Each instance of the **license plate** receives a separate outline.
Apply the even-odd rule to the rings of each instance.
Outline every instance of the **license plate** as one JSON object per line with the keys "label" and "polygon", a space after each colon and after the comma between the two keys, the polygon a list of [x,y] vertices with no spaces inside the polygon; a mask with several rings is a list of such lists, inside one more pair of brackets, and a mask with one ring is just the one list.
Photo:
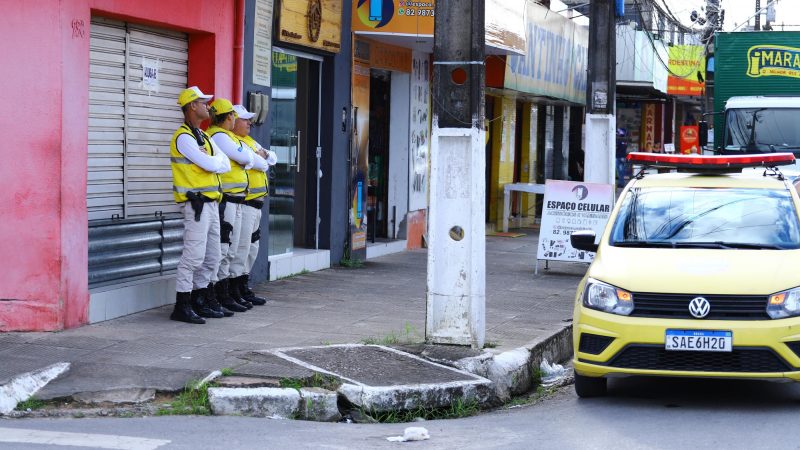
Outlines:
{"label": "license plate", "polygon": [[720,352],[732,352],[732,331],[686,330],[666,330],[665,343],[665,349],[673,351],[697,351]]}

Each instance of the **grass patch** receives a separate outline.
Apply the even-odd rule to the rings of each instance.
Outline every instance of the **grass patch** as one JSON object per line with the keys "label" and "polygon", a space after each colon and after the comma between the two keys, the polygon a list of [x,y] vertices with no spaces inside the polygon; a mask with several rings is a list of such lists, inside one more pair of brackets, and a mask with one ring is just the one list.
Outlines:
{"label": "grass patch", "polygon": [[409,344],[422,342],[423,338],[415,327],[408,322],[406,322],[404,330],[400,332],[391,331],[386,335],[382,337],[369,337],[362,339],[361,343],[367,345],[386,345]]}
{"label": "grass patch", "polygon": [[378,412],[361,410],[362,413],[381,423],[405,423],[414,421],[419,418],[427,420],[454,419],[467,417],[475,415],[480,412],[480,407],[477,401],[473,400],[465,401],[461,399],[455,399],[449,406],[442,408],[437,408],[419,407],[409,410]]}
{"label": "grass patch", "polygon": [[311,387],[322,388],[327,390],[334,391],[340,387],[341,383],[336,377],[318,373],[314,373],[311,377],[303,378],[282,378],[278,381],[281,388],[293,388],[297,390],[306,387]]}
{"label": "grass patch", "polygon": [[304,269],[300,271],[301,272],[291,274],[283,277],[279,277],[276,279],[283,280],[288,279],[299,276],[307,274],[311,273],[310,272],[310,271],[306,269]]}
{"label": "grass patch", "polygon": [[193,380],[188,383],[182,392],[176,395],[171,403],[165,405],[156,412],[156,416],[175,415],[211,415],[211,411],[208,396],[208,388],[217,386],[214,382],[200,385],[198,381]]}
{"label": "grass patch", "polygon": [[46,406],[47,404],[45,401],[32,397],[22,402],[18,403],[15,409],[19,411],[26,411],[30,410],[32,411],[40,409]]}
{"label": "grass patch", "polygon": [[499,347],[500,343],[498,342],[494,342],[486,341],[483,347],[485,349],[493,349]]}
{"label": "grass patch", "polygon": [[232,368],[222,368],[220,371],[222,376],[229,376],[233,375],[234,371]]}
{"label": "grass patch", "polygon": [[350,258],[343,258],[340,260],[340,264],[342,267],[349,268],[360,268],[364,266],[364,262],[361,260],[357,258],[352,259]]}

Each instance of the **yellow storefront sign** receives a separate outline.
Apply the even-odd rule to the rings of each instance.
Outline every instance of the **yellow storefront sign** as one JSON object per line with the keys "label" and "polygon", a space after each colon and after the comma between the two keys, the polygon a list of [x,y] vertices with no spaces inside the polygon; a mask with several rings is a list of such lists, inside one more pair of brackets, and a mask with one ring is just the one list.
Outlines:
{"label": "yellow storefront sign", "polygon": [[780,76],[794,78],[800,78],[800,48],[770,45],[757,45],[752,47],[748,51],[748,66],[747,75],[754,78],[765,76]]}
{"label": "yellow storefront sign", "polygon": [[353,31],[360,32],[393,33],[408,35],[433,35],[434,29],[434,14],[435,0],[419,1],[395,0],[353,0],[352,27]]}

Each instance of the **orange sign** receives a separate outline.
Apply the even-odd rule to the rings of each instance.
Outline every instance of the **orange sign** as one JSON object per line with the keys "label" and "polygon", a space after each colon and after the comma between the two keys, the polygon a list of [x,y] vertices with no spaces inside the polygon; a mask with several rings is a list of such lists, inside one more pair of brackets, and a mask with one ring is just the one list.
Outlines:
{"label": "orange sign", "polygon": [[391,33],[433,36],[434,30],[434,16],[435,0],[412,1],[408,0],[353,0],[352,15],[352,31],[359,32]]}
{"label": "orange sign", "polygon": [[699,153],[699,126],[680,126],[680,152],[683,154]]}
{"label": "orange sign", "polygon": [[412,69],[412,53],[411,49],[395,46],[374,41],[357,36],[354,40],[354,59],[355,61],[367,64],[372,68],[405,72],[410,73]]}
{"label": "orange sign", "polygon": [[642,134],[643,138],[642,147],[645,152],[653,152],[655,141],[655,130],[656,108],[656,104],[649,103],[644,105],[644,111],[642,116],[643,128],[643,132]]}

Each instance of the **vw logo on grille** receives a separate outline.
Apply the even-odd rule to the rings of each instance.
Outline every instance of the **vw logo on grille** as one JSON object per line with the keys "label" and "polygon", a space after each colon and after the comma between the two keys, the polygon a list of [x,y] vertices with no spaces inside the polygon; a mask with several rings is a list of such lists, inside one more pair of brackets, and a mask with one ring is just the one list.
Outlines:
{"label": "vw logo on grille", "polygon": [[710,304],[706,298],[700,297],[696,297],[690,301],[689,306],[689,311],[692,316],[699,319],[706,317],[710,311]]}

